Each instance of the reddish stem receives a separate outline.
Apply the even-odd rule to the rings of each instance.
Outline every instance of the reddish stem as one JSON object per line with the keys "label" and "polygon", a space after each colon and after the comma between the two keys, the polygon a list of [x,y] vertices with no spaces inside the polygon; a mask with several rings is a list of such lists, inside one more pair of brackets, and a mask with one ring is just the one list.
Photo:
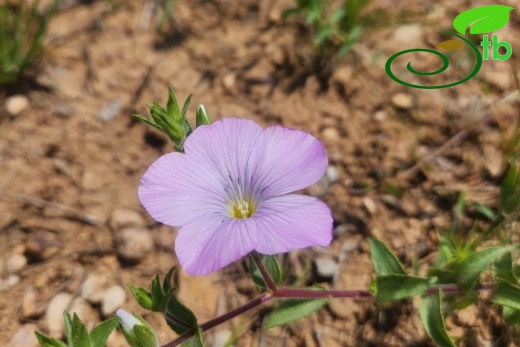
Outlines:
{"label": "reddish stem", "polygon": [[276,293],[277,289],[277,287],[264,265],[259,255],[256,251],[250,252],[252,257],[260,271],[265,282],[268,288],[274,293]]}

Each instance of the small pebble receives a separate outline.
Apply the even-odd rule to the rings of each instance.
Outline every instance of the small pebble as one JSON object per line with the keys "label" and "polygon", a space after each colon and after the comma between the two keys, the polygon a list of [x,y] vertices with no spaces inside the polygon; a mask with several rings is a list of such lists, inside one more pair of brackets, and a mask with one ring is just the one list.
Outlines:
{"label": "small pebble", "polygon": [[103,316],[106,317],[111,315],[115,313],[117,309],[124,305],[126,298],[126,291],[120,286],[116,285],[111,287],[104,293],[101,306],[101,311]]}
{"label": "small pebble", "polygon": [[25,319],[32,319],[39,318],[45,312],[44,308],[40,305],[38,291],[35,287],[29,287],[24,294],[21,304],[21,316]]}
{"label": "small pebble", "polygon": [[128,227],[144,227],[146,223],[144,219],[141,214],[134,210],[125,208],[117,208],[111,213],[109,224],[112,229],[116,230]]}
{"label": "small pebble", "polygon": [[340,178],[340,175],[338,169],[334,166],[328,166],[327,170],[326,171],[326,176],[329,182],[332,183],[338,182]]}
{"label": "small pebble", "polygon": [[67,308],[73,299],[71,295],[67,293],[62,292],[53,297],[49,303],[45,315],[45,320],[48,332],[50,336],[57,338],[61,338],[64,333],[64,326],[63,313]]}
{"label": "small pebble", "polygon": [[368,197],[364,197],[362,201],[363,203],[363,204],[369,213],[373,215],[374,214],[377,212],[377,207],[376,203],[372,199]]}
{"label": "small pebble", "polygon": [[338,140],[340,137],[340,135],[337,129],[332,127],[326,127],[322,132],[322,134],[325,140],[333,142]]}
{"label": "small pebble", "polygon": [[409,25],[404,25],[400,27],[395,31],[394,36],[394,40],[400,44],[405,46],[407,49],[409,45],[414,47],[419,44],[422,38],[422,30],[420,26],[415,24],[407,24]]}
{"label": "small pebble", "polygon": [[352,228],[348,225],[344,224],[341,224],[334,228],[333,232],[335,237],[340,237],[350,232]]}
{"label": "small pebble", "polygon": [[234,94],[237,92],[236,85],[236,77],[234,74],[230,73],[223,76],[222,80],[222,84],[226,92],[231,93],[229,94]]}
{"label": "small pebble", "polygon": [[104,122],[108,122],[113,119],[118,115],[121,110],[122,106],[122,102],[118,99],[117,99],[110,102],[103,107],[100,112],[99,116],[100,120]]}
{"label": "small pebble", "polygon": [[315,260],[316,267],[317,273],[318,275],[325,278],[332,278],[337,272],[339,268],[339,267],[338,263],[334,260],[330,258],[326,257],[320,257],[316,259]]}
{"label": "small pebble", "polygon": [[71,316],[75,313],[87,327],[87,330],[91,330],[99,320],[99,315],[97,311],[84,299],[80,297],[76,297],[72,302],[68,311],[71,315]]}
{"label": "small pebble", "polygon": [[100,304],[103,298],[103,293],[106,288],[108,281],[105,275],[98,274],[90,274],[81,285],[80,290],[80,296],[84,299],[93,304]]}
{"label": "small pebble", "polygon": [[66,104],[60,104],[62,105],[58,105],[55,110],[57,116],[63,118],[67,118],[74,114],[76,112],[76,108],[75,110],[74,106]]}
{"label": "small pebble", "polygon": [[9,272],[10,271],[16,273],[20,272],[27,264],[27,259],[24,255],[20,254],[13,254],[9,259],[7,263]]}
{"label": "small pebble", "polygon": [[384,110],[378,110],[380,111],[376,111],[374,115],[374,119],[378,121],[385,121],[387,119],[388,115],[386,111]]}
{"label": "small pebble", "polygon": [[15,116],[19,114],[27,108],[29,104],[29,100],[26,96],[22,95],[14,95],[5,99],[5,108],[7,113],[12,116]]}
{"label": "small pebble", "polygon": [[210,345],[213,347],[223,347],[228,345],[228,342],[232,336],[232,332],[226,329],[218,329],[213,335],[213,343]]}
{"label": "small pebble", "polygon": [[12,347],[38,347],[40,346],[35,335],[35,331],[40,330],[36,324],[29,323],[29,324],[22,325],[11,339],[7,345],[7,346]]}
{"label": "small pebble", "polygon": [[352,80],[353,70],[351,66],[347,65],[335,70],[333,73],[332,79],[337,82],[343,85],[344,86],[348,85]]}
{"label": "small pebble", "polygon": [[413,99],[411,95],[402,93],[397,93],[399,94],[394,95],[391,100],[393,105],[398,108],[406,110],[410,109],[413,105]]}
{"label": "small pebble", "polygon": [[19,276],[15,274],[11,274],[6,278],[8,279],[0,279],[0,290],[3,291],[10,289],[12,287],[17,284],[20,280],[20,276]]}
{"label": "small pebble", "polygon": [[140,262],[146,255],[152,251],[153,247],[153,240],[149,231],[145,228],[129,227],[130,228],[121,229],[117,234],[115,242],[116,242],[116,254],[122,259],[131,262]]}

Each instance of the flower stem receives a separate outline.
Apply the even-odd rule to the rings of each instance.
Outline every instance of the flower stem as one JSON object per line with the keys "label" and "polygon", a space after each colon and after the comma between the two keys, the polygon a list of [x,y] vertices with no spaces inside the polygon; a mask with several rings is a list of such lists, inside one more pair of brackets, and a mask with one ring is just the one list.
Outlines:
{"label": "flower stem", "polygon": [[[270,293],[265,293],[260,296],[239,307],[224,314],[206,322],[200,325],[200,328],[203,332],[223,323],[247,311],[268,301],[274,297]],[[178,346],[192,337],[195,336],[195,332],[190,331],[185,333],[176,339],[162,346],[163,347],[171,347]]]}
{"label": "flower stem", "polygon": [[259,255],[256,251],[250,252],[252,257],[260,271],[261,274],[268,288],[274,293],[276,293],[278,289],[276,285],[265,267]]}

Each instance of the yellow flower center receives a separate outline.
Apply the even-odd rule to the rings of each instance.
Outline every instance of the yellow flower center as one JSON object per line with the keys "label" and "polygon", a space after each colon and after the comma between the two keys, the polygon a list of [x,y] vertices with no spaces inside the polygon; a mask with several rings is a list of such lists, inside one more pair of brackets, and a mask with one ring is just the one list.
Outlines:
{"label": "yellow flower center", "polygon": [[240,219],[248,218],[252,216],[256,210],[256,204],[250,199],[247,200],[249,201],[243,200],[238,200],[233,202],[231,206],[231,215],[233,218]]}

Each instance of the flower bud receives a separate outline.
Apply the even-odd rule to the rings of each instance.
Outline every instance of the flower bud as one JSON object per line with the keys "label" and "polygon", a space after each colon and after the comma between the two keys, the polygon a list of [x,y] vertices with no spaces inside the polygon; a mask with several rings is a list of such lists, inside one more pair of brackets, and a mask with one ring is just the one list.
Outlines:
{"label": "flower bud", "polygon": [[159,346],[156,335],[151,327],[145,322],[143,318],[134,313],[131,314],[126,311],[122,309],[117,309],[116,315],[120,318],[121,322],[121,326],[124,335],[129,344],[133,347],[157,347]]}

